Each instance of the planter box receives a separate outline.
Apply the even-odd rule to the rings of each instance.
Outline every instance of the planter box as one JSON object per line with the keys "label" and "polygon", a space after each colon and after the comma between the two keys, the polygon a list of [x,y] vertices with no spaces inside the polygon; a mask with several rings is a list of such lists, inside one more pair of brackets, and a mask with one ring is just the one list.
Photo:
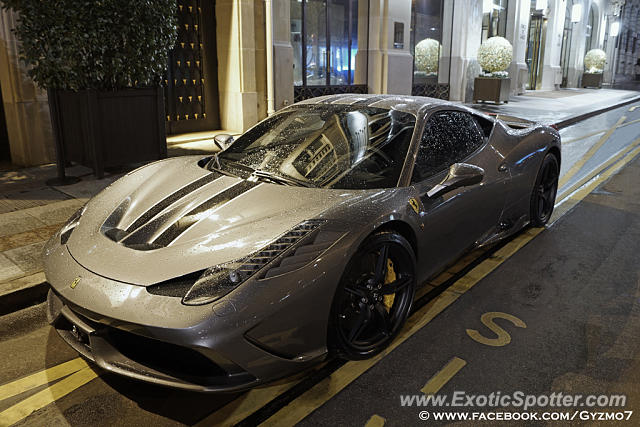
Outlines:
{"label": "planter box", "polygon": [[504,102],[508,104],[510,88],[510,78],[482,77],[476,77],[474,81],[474,91],[473,100],[474,102],[483,101],[491,101],[495,103],[500,103]]}
{"label": "planter box", "polygon": [[163,89],[159,88],[127,89],[115,91],[103,91],[87,90],[75,92],[54,90],[49,92],[49,101],[51,112],[53,129],[55,133],[59,150],[58,161],[65,165],[72,161],[93,168],[95,176],[102,179],[105,168],[167,157],[166,136],[164,114]]}
{"label": "planter box", "polygon": [[582,79],[582,85],[584,88],[589,87],[597,88],[601,88],[602,84],[603,74],[601,73],[584,73]]}
{"label": "planter box", "polygon": [[436,75],[428,75],[425,73],[418,72],[414,72],[413,80],[413,84],[428,85],[430,85],[437,86],[438,82],[438,76]]}

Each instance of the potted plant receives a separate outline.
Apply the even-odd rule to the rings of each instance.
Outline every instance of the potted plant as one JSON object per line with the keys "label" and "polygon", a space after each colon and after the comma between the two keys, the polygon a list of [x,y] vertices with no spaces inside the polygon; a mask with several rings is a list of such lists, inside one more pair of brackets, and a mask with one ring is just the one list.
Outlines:
{"label": "potted plant", "polygon": [[166,140],[162,82],[167,65],[167,57],[176,40],[176,0],[135,1],[109,0],[82,2],[71,0],[44,1],[40,0],[1,0],[4,6],[17,12],[16,36],[21,42],[21,58],[27,66],[29,75],[38,86],[47,90],[56,145],[59,169],[64,177],[64,166],[72,161],[92,167],[97,177],[102,178],[104,168],[166,157]]}
{"label": "potted plant", "polygon": [[441,46],[437,40],[429,38],[426,38],[417,43],[415,47],[415,61],[414,84],[419,84],[436,85],[438,76],[438,68],[440,56]]}
{"label": "potted plant", "polygon": [[492,101],[495,103],[508,102],[510,87],[510,79],[506,70],[512,61],[513,53],[513,48],[509,41],[502,37],[496,36],[488,39],[478,48],[478,62],[484,72],[474,80],[474,93],[473,98],[474,102],[483,101]]}
{"label": "potted plant", "polygon": [[582,84],[583,87],[588,87],[601,88],[602,84],[603,72],[606,61],[606,53],[600,49],[592,49],[587,52],[585,56],[584,61],[586,72],[583,73]]}

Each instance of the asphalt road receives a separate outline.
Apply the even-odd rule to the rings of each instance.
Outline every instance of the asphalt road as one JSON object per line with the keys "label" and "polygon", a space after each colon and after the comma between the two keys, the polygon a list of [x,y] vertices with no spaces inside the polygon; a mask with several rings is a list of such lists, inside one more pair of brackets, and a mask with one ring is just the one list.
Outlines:
{"label": "asphalt road", "polygon": [[[640,300],[638,258],[640,251],[640,160],[629,161],[638,154],[640,108],[626,107],[563,131],[563,144],[564,203],[557,208],[556,221],[544,231],[528,230],[501,246],[470,255],[447,272],[425,287],[415,313],[392,351],[374,361],[351,363],[329,362],[307,375],[243,394],[225,395],[200,395],[151,386],[117,377],[85,365],[46,323],[43,304],[0,318],[0,425],[174,425],[206,425],[253,424],[289,425],[300,420],[300,425],[420,425],[419,411],[444,412],[450,408],[401,407],[400,395],[423,394],[423,389],[447,395],[459,390],[476,394],[523,392],[529,394],[558,392],[584,394],[627,394],[627,410],[640,409],[640,361],[639,350]],[[499,408],[473,407],[454,410],[487,412]],[[607,181],[608,175],[627,165]],[[633,415],[636,424],[640,422],[639,413]]]}

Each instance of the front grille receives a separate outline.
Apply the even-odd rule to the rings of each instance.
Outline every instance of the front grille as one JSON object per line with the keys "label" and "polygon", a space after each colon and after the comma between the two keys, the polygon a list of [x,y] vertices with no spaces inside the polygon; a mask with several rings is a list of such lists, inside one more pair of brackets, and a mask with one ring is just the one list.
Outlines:
{"label": "front grille", "polygon": [[156,340],[114,328],[109,327],[105,337],[110,344],[124,356],[144,366],[182,380],[202,385],[210,384],[212,378],[226,377],[228,373],[202,354],[195,350],[185,347]]}

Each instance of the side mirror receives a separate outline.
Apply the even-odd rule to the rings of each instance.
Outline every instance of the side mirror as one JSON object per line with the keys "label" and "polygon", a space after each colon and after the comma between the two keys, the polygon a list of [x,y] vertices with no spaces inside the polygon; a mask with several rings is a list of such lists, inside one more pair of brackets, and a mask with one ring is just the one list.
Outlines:
{"label": "side mirror", "polygon": [[484,171],[482,168],[472,165],[464,163],[456,163],[450,166],[448,174],[443,181],[436,185],[427,192],[427,196],[430,198],[438,197],[450,191],[462,187],[476,184],[481,182],[484,176]]}
{"label": "side mirror", "polygon": [[234,140],[233,136],[226,134],[219,134],[214,137],[214,142],[218,148],[222,151],[226,150],[233,142]]}

